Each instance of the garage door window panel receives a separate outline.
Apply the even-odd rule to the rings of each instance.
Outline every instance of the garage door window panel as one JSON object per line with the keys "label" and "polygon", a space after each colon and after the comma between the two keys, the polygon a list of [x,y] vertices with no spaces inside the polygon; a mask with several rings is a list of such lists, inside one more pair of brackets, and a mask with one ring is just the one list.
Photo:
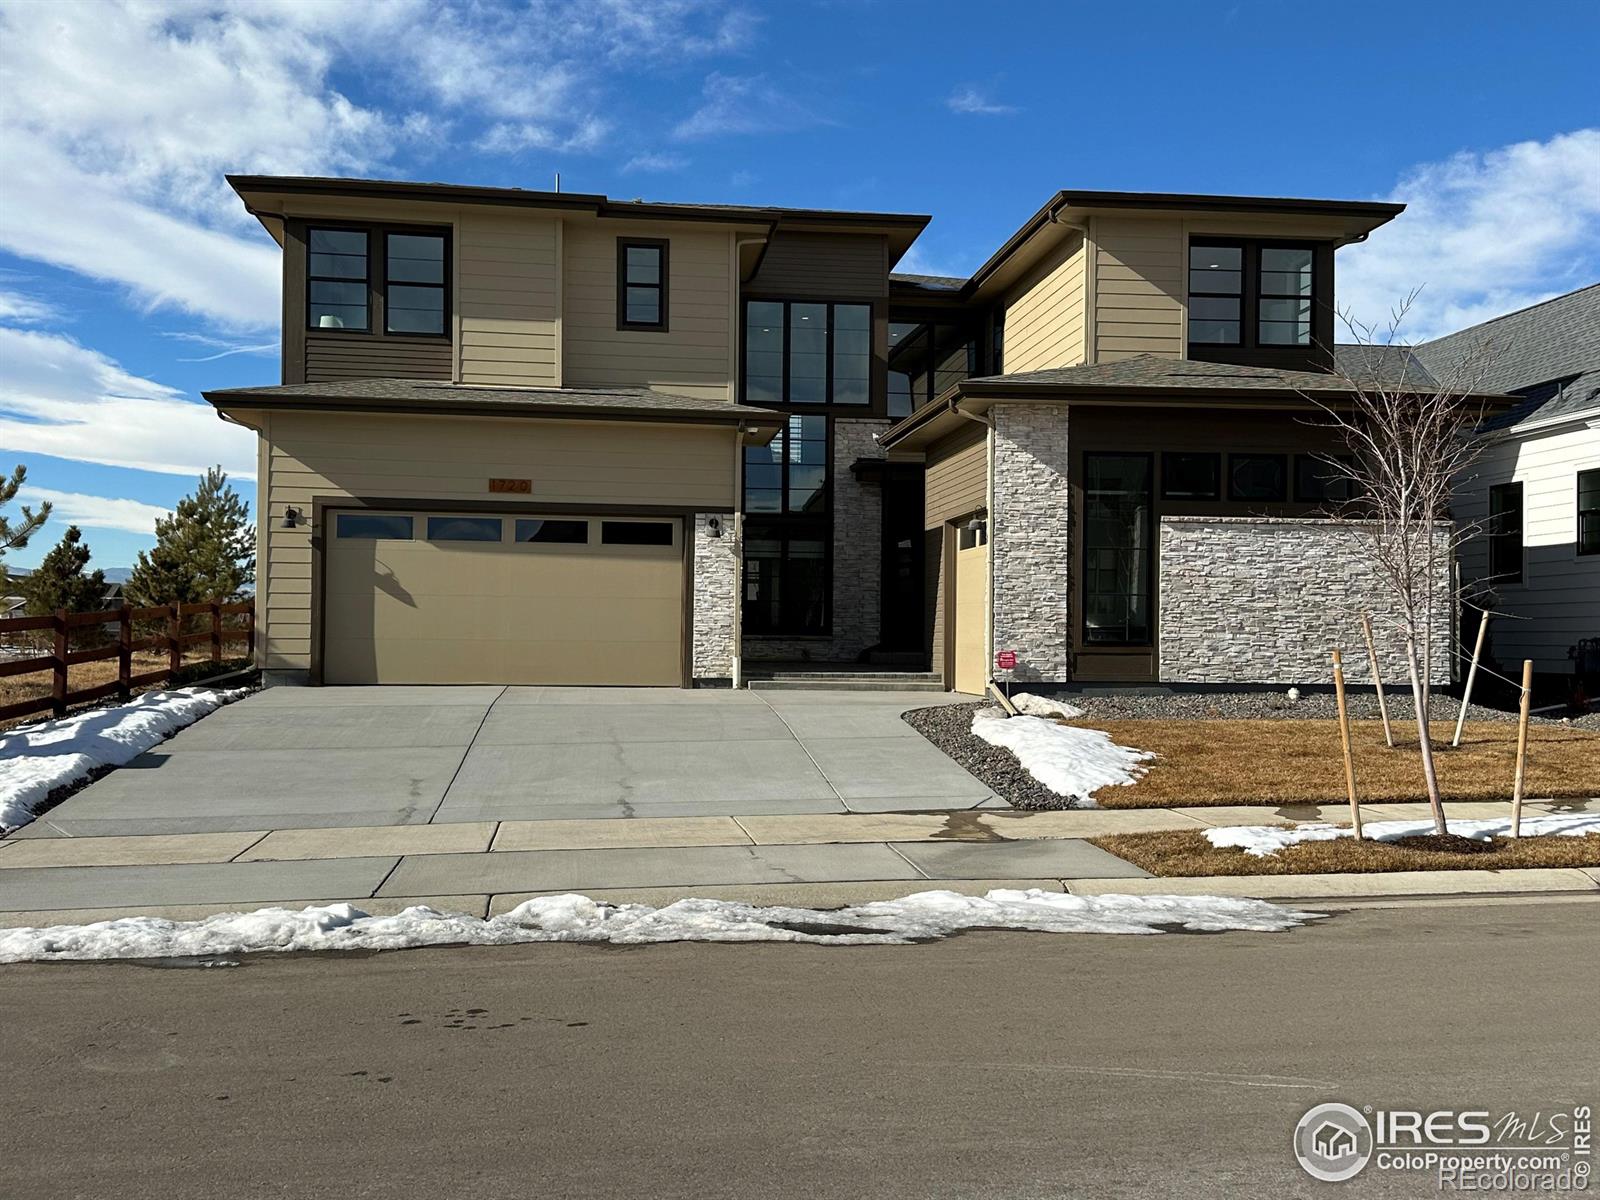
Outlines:
{"label": "garage door window panel", "polygon": [[581,520],[571,520],[526,518],[515,520],[515,541],[519,543],[579,545],[587,544],[589,540],[589,522]]}
{"label": "garage door window panel", "polygon": [[482,542],[500,542],[503,537],[502,522],[497,518],[443,516],[427,518],[427,539],[431,542],[459,541]]}
{"label": "garage door window panel", "polygon": [[674,543],[675,523],[665,522],[621,521],[603,521],[601,544],[610,545],[671,547]]}
{"label": "garage door window panel", "polygon": [[413,540],[413,519],[410,515],[341,513],[336,516],[336,536],[341,539],[389,540]]}

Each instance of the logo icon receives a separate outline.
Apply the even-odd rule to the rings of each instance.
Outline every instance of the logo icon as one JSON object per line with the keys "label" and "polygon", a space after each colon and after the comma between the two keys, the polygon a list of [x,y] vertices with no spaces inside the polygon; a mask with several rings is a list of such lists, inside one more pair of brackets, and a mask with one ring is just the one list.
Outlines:
{"label": "logo icon", "polygon": [[1374,1142],[1372,1128],[1364,1115],[1353,1107],[1340,1103],[1326,1103],[1312,1108],[1303,1115],[1295,1128],[1294,1143],[1296,1157],[1303,1169],[1314,1178],[1329,1182],[1345,1181],[1359,1174],[1372,1156]]}

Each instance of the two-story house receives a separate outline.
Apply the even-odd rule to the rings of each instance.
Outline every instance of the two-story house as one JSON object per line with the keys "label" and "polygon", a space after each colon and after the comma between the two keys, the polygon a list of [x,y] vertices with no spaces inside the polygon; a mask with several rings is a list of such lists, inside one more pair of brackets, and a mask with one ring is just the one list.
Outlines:
{"label": "two-story house", "polygon": [[[978,692],[1005,651],[1004,677],[1035,682],[1305,683],[1325,680],[1328,647],[1358,648],[1360,612],[1381,605],[1375,577],[1343,527],[1320,516],[1342,499],[1321,456],[1339,449],[1308,395],[1336,402],[1343,387],[1331,373],[1334,253],[1401,211],[1382,203],[1111,193],[1059,192],[968,280],[893,274],[927,216],[615,201],[596,195],[334,179],[232,177],[236,191],[284,250],[283,372],[280,385],[206,393],[224,417],[259,431],[259,647],[268,676],[324,682],[494,682],[672,685],[735,681],[774,662],[889,663],[928,669],[947,687]],[[1440,620],[1434,674],[1449,679],[1451,621]]]}

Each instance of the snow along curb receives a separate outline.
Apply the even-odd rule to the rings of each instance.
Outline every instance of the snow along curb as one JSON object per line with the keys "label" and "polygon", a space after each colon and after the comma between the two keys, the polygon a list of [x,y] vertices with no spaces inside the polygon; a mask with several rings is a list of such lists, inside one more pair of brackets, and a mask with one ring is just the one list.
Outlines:
{"label": "snow along curb", "polygon": [[[1215,827],[1204,830],[1204,836],[1216,848],[1242,848],[1250,856],[1266,857],[1295,844],[1318,841],[1327,841],[1353,836],[1352,828],[1320,822],[1309,822],[1290,827],[1264,826]],[[1600,833],[1600,814],[1533,815],[1522,817],[1520,836],[1582,836]],[[1435,832],[1433,820],[1428,819],[1364,823],[1363,834],[1369,840],[1391,842],[1410,837],[1431,835]],[[1485,842],[1510,835],[1511,822],[1509,817],[1447,821],[1447,827],[1451,834]]]}
{"label": "snow along curb", "polygon": [[[1011,751],[1029,775],[1058,795],[1070,798],[1078,809],[1097,807],[1092,794],[1103,787],[1131,784],[1149,768],[1141,764],[1156,757],[1153,753],[1119,745],[1104,731],[1063,724],[1043,716],[1024,715],[1007,718],[999,707],[974,711],[971,731],[978,739]],[[1019,696],[1017,702],[1028,700],[1040,706],[1055,707],[1037,697]]]}
{"label": "snow along curb", "polygon": [[212,689],[189,687],[175,690],[145,693],[125,705],[88,711],[61,719],[41,722],[0,733],[0,834],[8,833],[32,820],[38,807],[54,790],[80,782],[97,769],[123,765],[221,706],[246,696],[250,688]]}
{"label": "snow along curb", "polygon": [[1076,896],[1039,890],[996,889],[979,898],[948,891],[930,891],[833,910],[756,906],[724,900],[686,899],[659,908],[635,904],[615,906],[572,894],[531,899],[500,916],[484,919],[417,906],[391,916],[372,916],[349,904],[222,914],[189,923],[137,916],[85,925],[0,930],[0,963],[64,960],[134,959],[320,950],[390,950],[443,945],[500,945],[553,942],[640,944],[686,941],[807,943],[825,945],[887,945],[942,938],[968,930],[997,929],[1056,933],[1155,934],[1172,930],[1282,932],[1320,916],[1253,899],[1220,896],[1128,895]]}

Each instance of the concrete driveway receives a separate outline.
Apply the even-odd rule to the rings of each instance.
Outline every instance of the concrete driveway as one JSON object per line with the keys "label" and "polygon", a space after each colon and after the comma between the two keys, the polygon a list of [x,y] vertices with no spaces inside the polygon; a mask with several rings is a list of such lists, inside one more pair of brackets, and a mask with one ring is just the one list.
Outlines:
{"label": "concrete driveway", "polygon": [[22,837],[96,836],[600,817],[656,817],[869,812],[1005,807],[988,789],[900,720],[905,710],[966,698],[918,693],[487,687],[275,688],[230,705],[80,792],[17,834]]}

